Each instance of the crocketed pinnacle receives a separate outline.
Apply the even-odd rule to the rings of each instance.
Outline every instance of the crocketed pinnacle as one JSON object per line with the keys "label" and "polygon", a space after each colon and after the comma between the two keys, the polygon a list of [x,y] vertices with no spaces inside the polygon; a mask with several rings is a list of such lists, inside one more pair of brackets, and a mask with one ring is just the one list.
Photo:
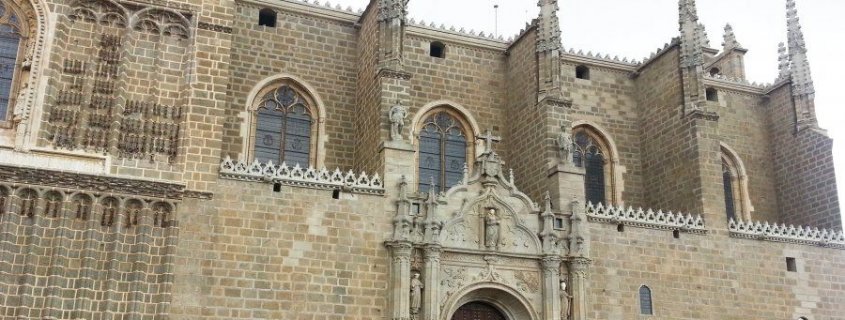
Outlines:
{"label": "crocketed pinnacle", "polygon": [[698,18],[695,0],[679,0],[679,28],[681,35],[681,67],[691,67],[703,65],[703,47],[709,47],[709,42],[703,24],[698,23]]}
{"label": "crocketed pinnacle", "polygon": [[814,94],[815,92],[808,59],[806,45],[801,27],[795,0],[787,0],[786,8],[787,10],[788,53],[790,65],[790,74],[792,79],[793,93],[795,95]]}
{"label": "crocketed pinnacle", "polygon": [[789,55],[787,54],[787,50],[785,45],[782,41],[780,44],[779,42],[778,55],[779,55],[778,62],[779,62],[778,67],[779,71],[778,80],[787,79],[790,75],[790,64]]}
{"label": "crocketed pinnacle", "polygon": [[730,24],[726,24],[724,31],[723,46],[723,51],[727,51],[731,49],[742,48],[742,46],[737,40],[732,27]]}
{"label": "crocketed pinnacle", "polygon": [[538,22],[538,35],[537,52],[559,50],[562,48],[561,39],[561,34],[559,20],[557,15],[559,8],[557,0],[539,0],[538,5],[540,8],[540,18]]}

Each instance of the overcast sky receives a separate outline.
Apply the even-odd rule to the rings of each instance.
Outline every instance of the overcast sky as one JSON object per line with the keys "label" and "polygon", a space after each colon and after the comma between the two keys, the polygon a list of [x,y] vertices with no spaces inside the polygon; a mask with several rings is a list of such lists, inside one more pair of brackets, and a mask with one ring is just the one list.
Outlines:
{"label": "overcast sky", "polygon": [[[641,60],[678,34],[678,0],[559,0],[563,47],[611,54]],[[809,57],[816,89],[816,105],[821,127],[828,130],[835,142],[834,149],[841,205],[845,200],[845,104],[845,90],[842,79],[845,75],[845,19],[840,18],[845,11],[845,0],[796,0],[809,53]],[[700,21],[706,25],[712,48],[721,48],[723,30],[726,23],[731,23],[739,42],[749,50],[745,59],[748,80],[771,83],[777,75],[777,50],[779,42],[786,42],[785,0],[697,0]],[[410,16],[418,20],[484,31],[488,33],[496,31],[494,4],[498,4],[498,33],[506,37],[516,34],[529,20],[537,15],[537,0],[410,0]],[[364,8],[368,0],[330,0],[334,4]]]}

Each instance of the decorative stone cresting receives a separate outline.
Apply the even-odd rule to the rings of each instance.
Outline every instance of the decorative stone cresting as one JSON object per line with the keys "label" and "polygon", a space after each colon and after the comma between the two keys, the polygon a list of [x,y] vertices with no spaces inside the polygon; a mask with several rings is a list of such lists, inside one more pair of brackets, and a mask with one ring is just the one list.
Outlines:
{"label": "decorative stone cresting", "polygon": [[454,26],[447,26],[443,24],[437,24],[433,22],[426,23],[424,20],[417,21],[416,19],[412,18],[408,21],[410,25],[427,29],[450,33],[458,35],[504,43],[509,43],[513,41],[513,39],[505,40],[502,35],[497,36],[492,33],[486,33],[483,31],[467,30],[464,28],[457,28]]}
{"label": "decorative stone cresting", "polygon": [[637,227],[667,230],[678,230],[683,232],[703,234],[707,232],[703,218],[699,215],[695,215],[679,213],[648,210],[612,206],[606,206],[600,203],[596,205],[589,203],[586,209],[587,215],[590,221],[607,222],[605,223],[622,224]]}
{"label": "decorative stone cresting", "polygon": [[773,85],[770,83],[765,83],[749,82],[748,80],[737,77],[728,76],[719,74],[714,75],[706,74],[705,72],[704,77],[708,79],[736,84],[755,87],[757,88],[764,89],[771,87]]}
{"label": "decorative stone cresting", "polygon": [[620,58],[618,55],[612,56],[608,54],[596,53],[589,51],[585,53],[581,50],[575,51],[575,49],[569,48],[568,50],[564,50],[566,54],[578,56],[590,59],[594,59],[606,61],[616,63],[625,64],[633,66],[637,66],[642,63],[634,59],[629,59],[625,57]]}
{"label": "decorative stone cresting", "polygon": [[221,177],[229,179],[247,181],[262,181],[287,185],[318,189],[342,189],[357,193],[372,194],[384,194],[383,182],[377,173],[370,177],[364,171],[357,175],[351,170],[344,174],[339,168],[333,171],[323,168],[319,170],[312,167],[302,168],[298,164],[292,167],[284,163],[277,165],[272,162],[262,163],[255,161],[251,164],[237,160],[233,160],[230,156],[226,156],[221,163],[220,168]]}
{"label": "decorative stone cresting", "polygon": [[745,222],[741,220],[735,221],[732,218],[729,222],[729,230],[732,237],[791,243],[834,248],[841,249],[845,249],[845,234],[841,231],[814,228],[781,224],[770,224],[767,222],[751,221]]}

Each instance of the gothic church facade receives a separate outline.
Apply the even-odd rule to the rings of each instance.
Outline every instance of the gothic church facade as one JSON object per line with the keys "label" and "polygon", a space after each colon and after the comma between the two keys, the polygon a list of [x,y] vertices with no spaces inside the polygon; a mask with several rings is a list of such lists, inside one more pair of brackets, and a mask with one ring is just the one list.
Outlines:
{"label": "gothic church facade", "polygon": [[845,245],[829,138],[816,120],[813,82],[795,1],[786,0],[787,43],[780,47],[779,77],[771,84],[749,83],[744,74],[744,49],[728,25],[721,47],[712,46],[698,17],[694,0],[679,0],[679,35],[647,59],[636,61],[563,49],[557,0],[539,0],[540,14],[511,40],[409,20],[406,0],[373,0],[362,12],[301,0],[0,0],[0,319],[280,319],[501,320],[670,319],[842,319],[845,312]]}

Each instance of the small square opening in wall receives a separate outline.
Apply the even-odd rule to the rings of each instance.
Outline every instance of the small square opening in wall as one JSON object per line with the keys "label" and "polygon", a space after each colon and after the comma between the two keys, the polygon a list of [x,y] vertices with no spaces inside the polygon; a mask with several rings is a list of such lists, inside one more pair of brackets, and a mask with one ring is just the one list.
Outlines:
{"label": "small square opening in wall", "polygon": [[435,41],[430,43],[430,51],[429,53],[431,57],[440,58],[445,58],[445,55],[446,47],[444,43],[437,41]]}
{"label": "small square opening in wall", "polygon": [[341,190],[339,189],[334,189],[332,193],[332,198],[338,200],[336,199],[340,199]]}
{"label": "small square opening in wall", "polygon": [[790,272],[797,272],[797,269],[796,258],[791,257],[787,257],[786,259],[786,263],[787,271]]}
{"label": "small square opening in wall", "polygon": [[674,230],[673,232],[673,236],[675,239],[679,239],[680,237],[680,230]]}
{"label": "small square opening in wall", "polygon": [[555,218],[554,221],[554,228],[558,230],[562,230],[564,227],[564,222],[563,218]]}
{"label": "small square opening in wall", "polygon": [[620,224],[617,225],[617,231],[620,232],[624,232],[625,230],[625,225],[620,223]]}
{"label": "small square opening in wall", "polygon": [[276,192],[281,192],[281,187],[283,186],[279,183],[275,183],[273,186],[273,191]]}

